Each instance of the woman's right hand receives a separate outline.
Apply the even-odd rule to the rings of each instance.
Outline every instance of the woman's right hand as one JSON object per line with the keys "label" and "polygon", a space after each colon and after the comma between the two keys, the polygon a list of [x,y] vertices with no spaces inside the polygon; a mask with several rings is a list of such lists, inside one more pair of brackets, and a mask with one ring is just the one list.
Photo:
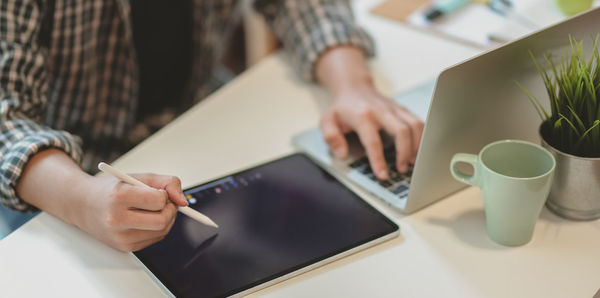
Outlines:
{"label": "woman's right hand", "polygon": [[175,177],[150,174],[131,175],[151,187],[143,187],[127,184],[111,176],[92,177],[89,182],[90,186],[89,196],[82,197],[78,205],[80,211],[73,222],[81,229],[114,248],[123,251],[137,251],[163,239],[172,227],[177,214],[177,205],[186,207],[187,203],[182,192],[179,179]]}
{"label": "woman's right hand", "polygon": [[76,163],[62,151],[55,149],[48,149],[34,155],[29,161],[17,185],[17,192],[22,199],[36,207],[78,227],[92,236],[112,247],[126,252],[139,250],[163,239],[171,228],[175,220],[178,206],[187,206],[187,201],[182,192],[180,180],[176,177],[152,174],[132,175],[150,187],[133,186],[125,183],[114,177],[106,175],[91,176],[82,171]]}

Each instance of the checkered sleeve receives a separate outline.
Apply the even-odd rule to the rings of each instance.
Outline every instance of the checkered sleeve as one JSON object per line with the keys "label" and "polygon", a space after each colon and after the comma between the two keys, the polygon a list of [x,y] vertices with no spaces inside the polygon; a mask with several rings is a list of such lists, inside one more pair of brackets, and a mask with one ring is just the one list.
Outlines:
{"label": "checkered sleeve", "polygon": [[368,34],[355,23],[350,4],[347,0],[255,0],[254,5],[255,9],[263,14],[275,34],[281,41],[287,51],[292,53],[292,62],[299,70],[302,77],[308,80],[314,80],[314,68],[319,56],[329,48],[340,45],[351,45],[361,48],[366,55],[370,57],[374,55],[374,45]]}
{"label": "checkered sleeve", "polygon": [[45,64],[46,50],[39,46],[38,38],[44,1],[30,0],[5,0],[0,3],[0,200],[3,205],[16,210],[25,211],[34,211],[34,207],[19,199],[15,190],[16,185],[29,159],[38,152],[47,148],[58,148],[70,155],[74,160],[79,161],[81,154],[79,139],[66,132],[54,130],[41,124],[47,100],[46,93],[48,89],[46,68]]}

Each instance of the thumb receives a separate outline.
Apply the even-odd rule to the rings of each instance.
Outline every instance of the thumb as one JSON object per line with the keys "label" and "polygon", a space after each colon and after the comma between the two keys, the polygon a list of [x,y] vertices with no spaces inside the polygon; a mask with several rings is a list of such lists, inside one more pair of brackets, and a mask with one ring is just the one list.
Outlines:
{"label": "thumb", "polygon": [[[168,194],[170,199],[178,206],[188,206],[188,202],[183,193],[182,190],[180,183],[170,183],[166,185],[165,190],[166,190]],[[178,178],[177,181],[179,181]]]}
{"label": "thumb", "polygon": [[178,206],[187,206],[188,204],[187,200],[182,192],[181,183],[180,179],[174,176],[163,175],[149,174],[142,174],[144,175],[139,175],[143,182],[152,187],[160,189],[164,189],[167,193],[169,198],[172,202]]}

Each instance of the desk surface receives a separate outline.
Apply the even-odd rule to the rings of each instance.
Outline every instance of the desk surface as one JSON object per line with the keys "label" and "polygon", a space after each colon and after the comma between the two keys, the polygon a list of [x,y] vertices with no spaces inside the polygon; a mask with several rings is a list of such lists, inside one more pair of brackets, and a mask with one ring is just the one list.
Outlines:
{"label": "desk surface", "polygon": [[[600,288],[600,221],[586,222],[565,221],[544,210],[536,228],[532,242],[522,247],[510,248],[494,244],[486,235],[482,201],[477,188],[469,188],[410,216],[400,215],[375,199],[370,202],[393,216],[403,230],[400,237],[261,291],[255,294],[273,297],[339,296],[352,297],[376,296],[381,297],[590,297]],[[293,152],[290,139],[293,134],[315,126],[328,100],[321,89],[300,82],[282,54],[276,54],[266,59],[121,158],[114,164],[129,172],[151,171],[179,176],[187,186]],[[47,214],[43,213],[0,242],[0,289],[3,297],[25,296],[90,297],[160,297],[164,295],[130,254],[121,253],[106,246],[77,229]],[[387,94],[393,94],[434,76],[444,67],[476,54],[476,50],[435,38],[363,12],[374,3],[356,1],[359,21],[372,32],[379,46],[379,58],[372,62],[378,86]]]}

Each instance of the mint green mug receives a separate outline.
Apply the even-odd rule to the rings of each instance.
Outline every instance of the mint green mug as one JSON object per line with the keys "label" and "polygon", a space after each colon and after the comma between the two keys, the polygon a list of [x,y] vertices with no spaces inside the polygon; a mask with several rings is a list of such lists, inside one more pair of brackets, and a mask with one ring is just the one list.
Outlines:
{"label": "mint green mug", "polygon": [[[510,246],[517,246],[525,244],[531,240],[536,222],[547,198],[550,190],[556,162],[552,154],[540,146],[529,142],[517,140],[504,140],[487,144],[478,155],[462,153],[455,154],[451,160],[450,169],[453,176],[457,180],[480,188],[483,197],[486,219],[486,229],[491,239],[500,244]],[[467,163],[473,166],[473,175],[468,175],[462,172],[456,167],[458,163]]]}

